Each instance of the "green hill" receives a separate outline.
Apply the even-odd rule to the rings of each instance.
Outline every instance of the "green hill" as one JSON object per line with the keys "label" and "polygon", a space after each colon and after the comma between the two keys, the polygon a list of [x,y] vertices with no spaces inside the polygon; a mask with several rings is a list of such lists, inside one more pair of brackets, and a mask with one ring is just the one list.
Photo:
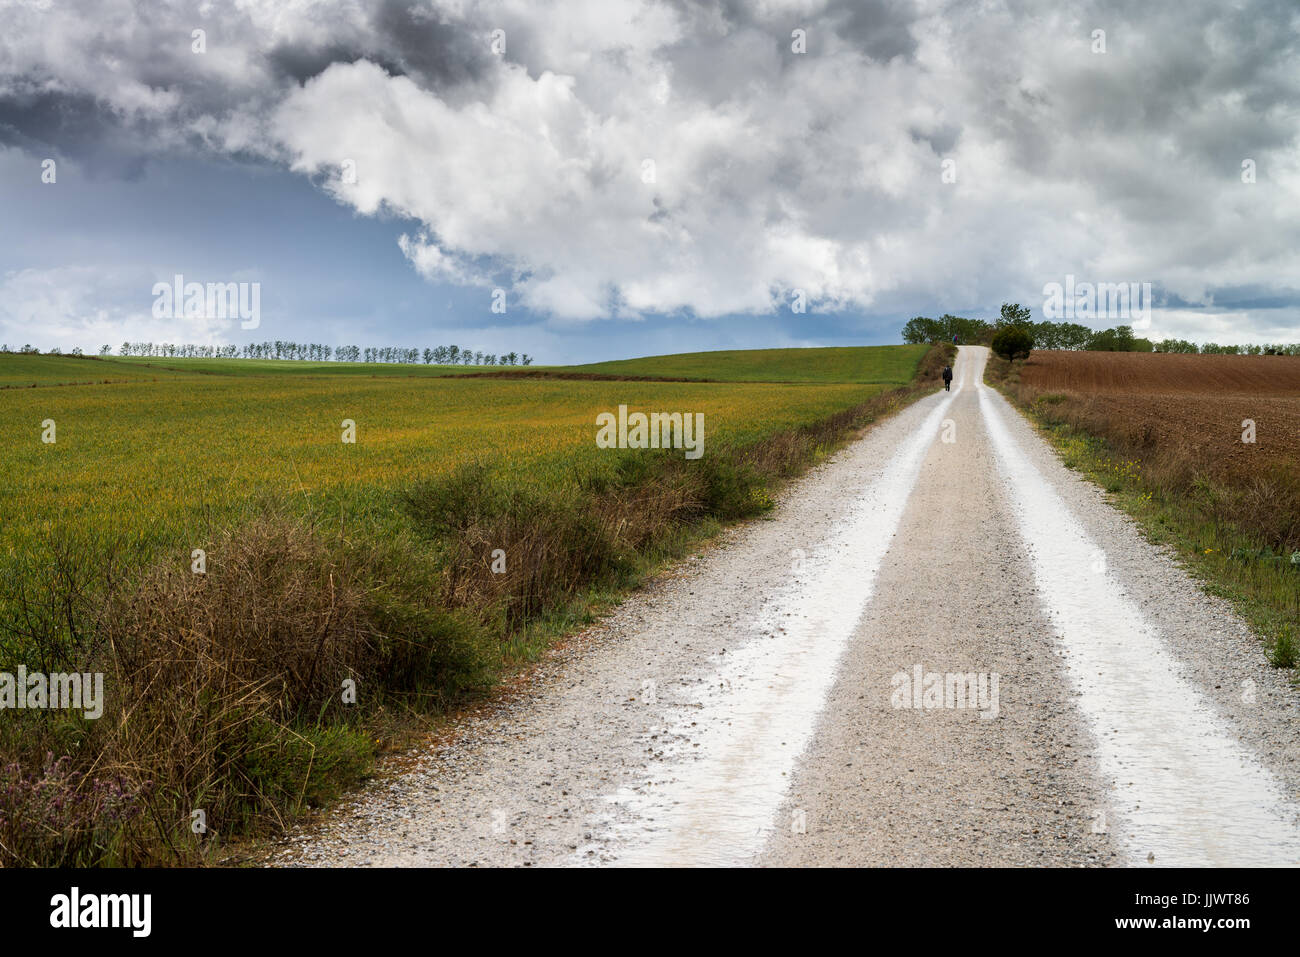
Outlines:
{"label": "green hill", "polygon": [[567,375],[735,382],[837,383],[894,385],[910,381],[926,345],[892,345],[888,346],[711,351],[636,358],[567,366],[484,366],[325,362],[259,359],[207,359],[123,357],[81,357],[0,353],[0,388],[58,385],[111,383],[180,376],[277,376],[424,377],[501,373],[531,377],[550,377]]}
{"label": "green hill", "polygon": [[926,349],[922,344],[866,347],[803,348],[714,351],[645,357],[572,366],[552,367],[546,370],[624,376],[638,376],[744,382],[793,382],[902,384],[910,379]]}

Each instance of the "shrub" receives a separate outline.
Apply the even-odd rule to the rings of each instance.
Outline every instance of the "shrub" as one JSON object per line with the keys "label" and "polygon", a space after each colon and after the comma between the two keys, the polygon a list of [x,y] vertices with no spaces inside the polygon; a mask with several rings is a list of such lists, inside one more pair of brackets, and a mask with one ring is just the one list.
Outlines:
{"label": "shrub", "polygon": [[41,773],[24,773],[16,762],[0,770],[0,863],[4,866],[88,866],[119,863],[116,846],[119,829],[142,813],[151,785],[148,781],[135,790],[119,778],[92,778],[72,767],[72,759],[66,755],[56,760],[48,753]]}
{"label": "shrub", "polygon": [[1000,357],[1010,361],[1016,359],[1027,358],[1034,346],[1034,340],[1032,334],[1025,328],[1018,326],[1007,326],[997,332],[993,337],[991,344],[992,351]]}
{"label": "shrub", "polygon": [[1269,654],[1269,663],[1276,668],[1291,668],[1296,666],[1300,651],[1297,647],[1292,632],[1289,628],[1284,628],[1278,632],[1274,645]]}

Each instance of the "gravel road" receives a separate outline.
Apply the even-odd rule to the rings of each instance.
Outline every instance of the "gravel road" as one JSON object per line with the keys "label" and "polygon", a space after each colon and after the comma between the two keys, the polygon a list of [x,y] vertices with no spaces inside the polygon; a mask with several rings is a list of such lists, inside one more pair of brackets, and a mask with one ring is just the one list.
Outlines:
{"label": "gravel road", "polygon": [[731,529],[700,554],[670,569],[597,626],[548,655],[521,692],[465,718],[450,739],[415,755],[276,847],[270,863],[283,866],[840,865],[1300,865],[1300,696],[1266,662],[1260,643],[1222,601],[1207,595],[1089,484],[1065,469],[1027,423],[981,381],[986,349],[962,347],[952,393],[937,392],[883,422],[790,488],[771,517]]}

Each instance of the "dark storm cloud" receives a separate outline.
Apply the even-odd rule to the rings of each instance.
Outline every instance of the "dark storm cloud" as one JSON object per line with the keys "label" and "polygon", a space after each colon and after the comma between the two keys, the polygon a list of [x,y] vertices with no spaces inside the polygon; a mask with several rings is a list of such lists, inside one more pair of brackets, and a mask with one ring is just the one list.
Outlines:
{"label": "dark storm cloud", "polygon": [[371,21],[381,49],[389,50],[405,69],[420,76],[426,88],[435,89],[476,82],[490,73],[496,65],[488,43],[488,35],[492,27],[447,19],[428,5],[410,0],[382,0]]}
{"label": "dark storm cloud", "polygon": [[[80,41],[29,50],[20,48],[9,58],[0,42],[0,143],[86,160],[99,175],[138,176],[148,158],[162,151],[202,148],[188,124],[202,116],[258,115],[293,87],[309,81],[335,64],[350,64],[365,58],[395,76],[406,76],[421,87],[447,96],[455,87],[484,81],[498,65],[488,47],[489,28],[437,13],[432,5],[406,0],[383,0],[358,21],[324,7],[314,15],[330,30],[301,30],[290,36],[273,36],[249,13],[233,7],[208,8],[199,2],[171,5],[165,15],[133,6],[103,11],[105,29],[80,22]],[[55,30],[44,10],[21,9],[33,31]],[[206,52],[193,52],[192,30],[205,30]],[[20,33],[20,20],[14,19],[12,34]],[[157,96],[158,103],[139,103]]]}
{"label": "dark storm cloud", "polygon": [[[1300,289],[1290,288],[1268,288],[1261,285],[1245,286],[1228,286],[1209,289],[1214,310],[1267,310],[1300,308]],[[1187,301],[1175,295],[1168,295],[1163,304],[1171,308],[1205,309],[1207,304]]]}
{"label": "dark storm cloud", "polygon": [[383,0],[372,9],[364,30],[359,30],[351,43],[332,42],[323,44],[281,42],[266,54],[276,73],[301,84],[321,74],[334,63],[348,64],[364,59],[383,67],[390,75],[410,77],[424,89],[443,91],[459,85],[477,83],[489,77],[496,67],[488,41],[492,25],[453,17],[417,0]]}
{"label": "dark storm cloud", "polygon": [[[709,0],[700,4],[689,0],[664,0],[664,5],[678,16],[683,25],[682,38],[663,52],[673,64],[675,74],[693,92],[701,93],[708,102],[720,102],[745,89],[736,79],[752,77],[755,71],[773,71],[773,79],[779,80],[780,71],[794,68],[800,58],[792,53],[792,30],[804,30],[807,55],[818,55],[832,48],[854,50],[871,60],[883,63],[899,57],[910,61],[918,46],[912,31],[919,17],[912,0],[835,0],[824,7],[808,11],[759,8],[742,0]],[[763,47],[765,55],[755,55]]]}
{"label": "dark storm cloud", "polygon": [[[1245,4],[1234,7],[1210,3],[1197,5],[1178,0],[1134,5],[1107,0],[1080,7],[1072,34],[1054,37],[1062,58],[1051,72],[1039,78],[1049,86],[1041,99],[1021,87],[1020,96],[1008,95],[1020,72],[995,60],[972,58],[969,64],[980,81],[967,89],[991,115],[1008,114],[1001,126],[1014,147],[1012,155],[1036,160],[1044,137],[1073,147],[1071,134],[1132,138],[1133,142],[1169,136],[1181,157],[1202,157],[1215,168],[1234,158],[1239,162],[1242,148],[1268,149],[1294,144],[1298,131],[1284,106],[1300,101],[1300,71],[1296,70],[1300,8],[1291,2]],[[972,49],[994,56],[999,38],[1005,38],[1010,24],[958,12],[959,26],[973,37]],[[1107,50],[1102,54],[1085,53],[1093,29],[1105,29]]]}
{"label": "dark storm cloud", "polygon": [[70,151],[76,151],[85,146],[102,142],[112,131],[116,122],[90,94],[35,91],[0,98],[0,142],[22,146],[33,144],[63,144]]}
{"label": "dark storm cloud", "polygon": [[927,143],[936,155],[944,156],[952,151],[960,138],[961,131],[959,127],[954,124],[939,124],[930,129],[910,128],[909,133],[914,141]]}
{"label": "dark storm cloud", "polygon": [[912,31],[919,14],[911,0],[839,0],[830,5],[820,19],[832,28],[840,40],[862,52],[873,60],[887,62],[895,57],[912,58],[917,48],[917,40]]}
{"label": "dark storm cloud", "polygon": [[831,34],[846,46],[856,48],[874,60],[887,61],[896,56],[911,58],[918,45],[910,29],[919,17],[913,0],[835,0],[824,7],[806,12],[773,8],[764,17],[764,9],[743,0],[665,0],[665,5],[676,12],[686,25],[688,33],[724,35],[747,29],[757,29],[771,35],[782,53],[789,51],[791,29],[807,29],[810,50]]}
{"label": "dark storm cloud", "polygon": [[279,76],[288,78],[300,85],[323,73],[328,67],[336,63],[352,63],[366,58],[380,66],[391,75],[403,75],[407,72],[399,62],[383,53],[364,51],[337,44],[322,46],[306,46],[285,42],[268,51],[267,58],[275,73]]}
{"label": "dark storm cloud", "polygon": [[141,132],[123,127],[121,118],[106,110],[103,104],[90,94],[44,91],[0,97],[0,144],[18,147],[33,155],[58,159],[69,158],[85,162],[88,175],[135,180],[143,175],[148,157],[140,150]]}

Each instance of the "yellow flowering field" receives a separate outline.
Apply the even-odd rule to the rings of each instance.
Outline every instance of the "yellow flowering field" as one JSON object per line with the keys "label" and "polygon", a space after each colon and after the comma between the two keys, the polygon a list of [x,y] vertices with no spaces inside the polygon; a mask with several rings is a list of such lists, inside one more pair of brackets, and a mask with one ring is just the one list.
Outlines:
{"label": "yellow flowering field", "polygon": [[[172,372],[147,381],[13,389],[0,392],[5,414],[0,417],[0,535],[7,550],[24,549],[41,530],[60,525],[107,532],[122,543],[145,548],[181,541],[264,494],[338,503],[350,513],[384,514],[391,489],[477,458],[506,463],[511,472],[538,483],[585,470],[602,452],[595,444],[597,415],[627,404],[629,410],[704,413],[706,456],[711,443],[748,440],[815,420],[862,401],[886,386],[871,384],[700,383],[331,375],[314,370],[311,375],[219,375]],[[355,422],[355,442],[344,443],[344,420]]]}

